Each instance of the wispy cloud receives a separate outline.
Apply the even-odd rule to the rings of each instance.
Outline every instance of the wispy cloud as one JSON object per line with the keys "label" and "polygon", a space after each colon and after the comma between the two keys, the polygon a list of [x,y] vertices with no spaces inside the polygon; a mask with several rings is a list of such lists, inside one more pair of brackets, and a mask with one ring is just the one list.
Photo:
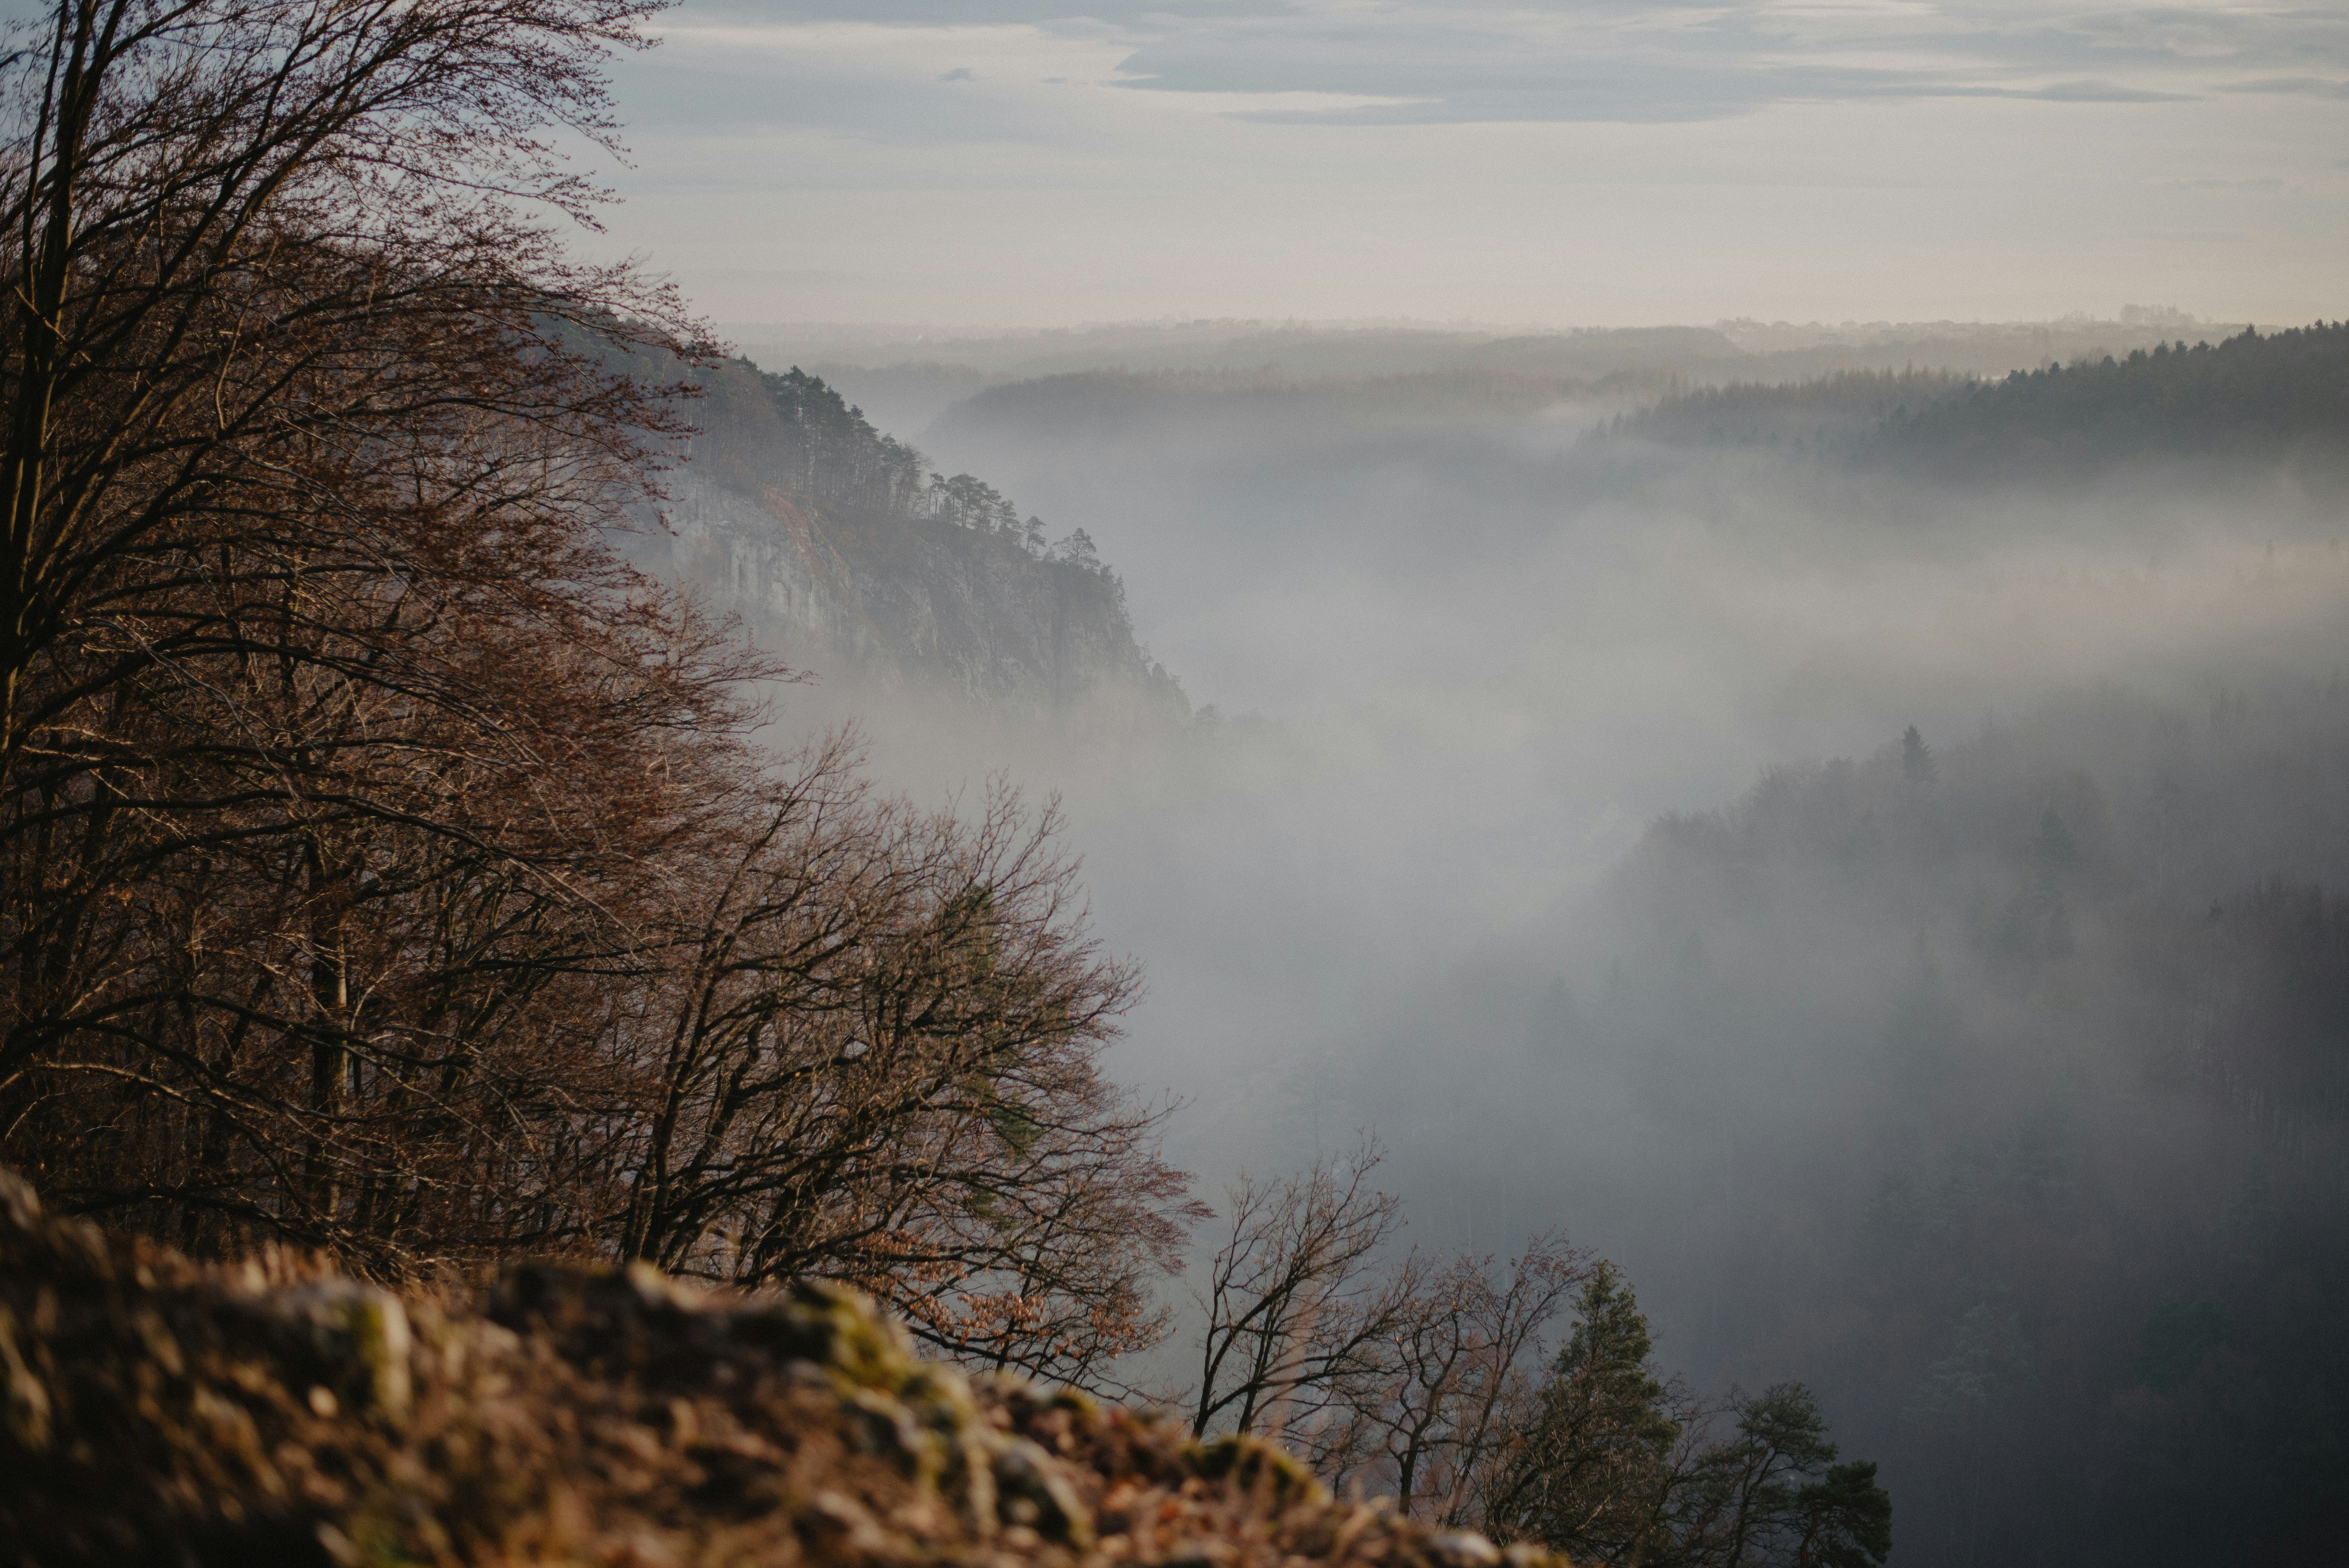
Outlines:
{"label": "wispy cloud", "polygon": [[2178,190],[2234,191],[2259,193],[2272,193],[2285,189],[2285,181],[2274,178],[2164,177],[2151,180],[2146,182],[2157,188]]}
{"label": "wispy cloud", "polygon": [[2349,68],[2349,13],[2203,4],[2154,7],[2052,7],[1994,0],[1641,4],[1622,0],[784,0],[784,4],[731,5],[731,14],[772,25],[850,21],[906,28],[1012,26],[1123,40],[1122,85],[1138,91],[1231,95],[1314,93],[1383,104],[1329,108],[1309,117],[1343,124],[1702,119],[1744,113],[1775,102],[1894,97],[2007,97],[2060,103],[2121,105],[2177,101],[2211,91],[2346,96],[2349,83],[2310,69]]}
{"label": "wispy cloud", "polygon": [[[1756,258],[1754,298],[1833,293],[1838,279],[1901,277],[1936,310],[1992,308],[1975,281],[1995,275],[2060,310],[2124,285],[2114,246],[2143,252],[2141,293],[2209,267],[2202,232],[2242,227],[2240,187],[2158,186],[2168,175],[2302,185],[2338,154],[2323,139],[2349,88],[2349,8],[2224,0],[2160,5],[2066,0],[687,0],[660,20],[668,46],[623,63],[620,88],[646,172],[626,181],[630,242],[673,258],[687,280],[733,263],[886,271],[908,246],[935,257],[936,286],[792,309],[931,315],[982,286],[1031,314],[1207,308],[1341,314],[1470,307],[1527,320],[1583,309],[1648,316],[1663,291],[1713,290],[1715,223]],[[2276,274],[2275,301],[2329,301],[2335,219],[2309,212],[2241,240],[2229,277]],[[2090,211],[2061,284],[2044,261],[2050,233]],[[2147,226],[2196,230],[2193,256],[2158,260]]]}
{"label": "wispy cloud", "polygon": [[2349,80],[2336,80],[2310,77],[2279,77],[2221,84],[2217,90],[2240,94],[2267,94],[2342,98],[2349,98]]}
{"label": "wispy cloud", "polygon": [[[1372,95],[1396,100],[1392,108],[1350,109],[1320,118],[1354,123],[1464,123],[1498,120],[1645,121],[1712,119],[1750,112],[1772,103],[1909,97],[2014,98],[2057,103],[2122,105],[2185,101],[2261,65],[2349,57],[2349,19],[2322,15],[2185,9],[2069,15],[1993,5],[1918,5],[1663,6],[1592,3],[1540,6],[1400,4],[1371,12],[1334,0],[1301,3],[1243,15],[1199,15],[1162,26],[1123,62],[1128,85],[1142,91],[1241,93],[1299,90]],[[2319,77],[2276,77],[2229,90],[2316,91],[2334,87]]]}

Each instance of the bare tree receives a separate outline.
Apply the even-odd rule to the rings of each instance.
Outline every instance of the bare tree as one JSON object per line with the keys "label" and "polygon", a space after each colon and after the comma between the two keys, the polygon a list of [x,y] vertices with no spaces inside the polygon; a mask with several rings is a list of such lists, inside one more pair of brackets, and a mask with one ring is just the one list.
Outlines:
{"label": "bare tree", "polygon": [[[471,500],[479,534],[547,511],[574,512],[585,487],[618,481],[632,455],[626,418],[652,408],[624,379],[592,385],[543,332],[545,320],[591,321],[610,331],[618,309],[677,322],[674,301],[619,271],[574,268],[524,206],[551,207],[588,222],[598,196],[555,154],[549,134],[564,129],[612,145],[601,64],[612,50],[635,46],[655,0],[425,0],[414,5],[326,5],[309,0],[56,0],[0,83],[8,139],[0,180],[0,263],[12,280],[5,369],[5,532],[0,532],[0,759],[9,758],[45,717],[36,667],[92,633],[94,605],[185,577],[189,524],[202,516],[247,538],[348,532],[382,514],[403,480]],[[514,451],[525,428],[555,438]],[[399,552],[421,564],[422,541]]]}
{"label": "bare tree", "polygon": [[1134,971],[1103,958],[1084,931],[1071,863],[1053,853],[1054,811],[1030,818],[1014,793],[998,790],[973,820],[918,813],[864,794],[836,750],[814,758],[710,874],[718,885],[689,889],[666,973],[636,1026],[647,1105],[619,1155],[636,1175],[616,1228],[622,1249],[670,1268],[750,1284],[815,1275],[843,1279],[891,1302],[917,1334],[970,1357],[1073,1382],[1097,1382],[1111,1359],[1163,1335],[1165,1316],[1150,1305],[1147,1274],[1175,1270],[1184,1233],[1200,1212],[1185,1199],[1188,1181],[1155,1158],[1161,1109],[1133,1103],[1102,1078],[1096,1058],[1134,992]]}
{"label": "bare tree", "polygon": [[564,349],[546,324],[676,319],[674,304],[620,273],[570,267],[530,204],[586,215],[593,198],[546,140],[561,128],[609,142],[599,65],[649,10],[628,0],[491,0],[345,5],[295,0],[56,0],[0,79],[0,260],[14,302],[0,316],[0,1132],[72,1206],[221,1243],[273,1232],[392,1267],[416,1253],[564,1235],[558,1198],[586,1155],[574,1130],[607,1081],[577,1024],[578,975],[610,955],[626,869],[705,808],[693,798],[745,714],[729,683],[760,663],[629,577],[599,539],[670,418],[658,394]]}
{"label": "bare tree", "polygon": [[1547,1362],[1546,1329],[1591,1271],[1583,1254],[1548,1234],[1535,1236],[1495,1281],[1494,1258],[1462,1256],[1427,1274],[1393,1326],[1385,1374],[1347,1414],[1345,1436],[1332,1446],[1332,1481],[1347,1480],[1350,1470],[1370,1490],[1391,1495],[1404,1511],[1450,1526],[1484,1526],[1483,1504],[1495,1478],[1511,1463],[1537,1404],[1536,1392]]}
{"label": "bare tree", "polygon": [[1410,1311],[1423,1270],[1415,1257],[1382,1271],[1378,1261],[1402,1222],[1399,1201],[1369,1184],[1382,1154],[1367,1135],[1348,1154],[1319,1160],[1302,1175],[1270,1183],[1243,1176],[1227,1190],[1225,1238],[1208,1262],[1199,1380],[1192,1408],[1192,1430],[1284,1433],[1309,1447],[1347,1431],[1349,1416],[1387,1376],[1393,1335]]}

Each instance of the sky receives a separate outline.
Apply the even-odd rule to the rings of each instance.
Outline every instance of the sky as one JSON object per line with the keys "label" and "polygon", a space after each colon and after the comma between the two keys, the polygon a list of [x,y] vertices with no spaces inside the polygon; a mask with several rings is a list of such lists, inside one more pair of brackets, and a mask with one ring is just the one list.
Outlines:
{"label": "sky", "polygon": [[2300,321],[2338,312],[2349,256],[2349,5],[2120,7],[1985,0],[1664,5],[1402,0],[686,0],[657,19],[660,47],[620,63],[615,80],[634,156],[600,249],[646,257],[716,319],[1045,326],[1092,321],[1236,317],[1615,325],[1670,321],[2036,319],[2136,303],[2176,306],[2219,320]]}

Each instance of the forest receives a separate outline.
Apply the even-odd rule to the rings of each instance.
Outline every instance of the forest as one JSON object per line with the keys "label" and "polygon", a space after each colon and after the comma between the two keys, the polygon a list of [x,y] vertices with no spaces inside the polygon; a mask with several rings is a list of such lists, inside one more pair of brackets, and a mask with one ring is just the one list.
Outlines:
{"label": "forest", "polygon": [[1760,1191],[1729,1204],[1736,1272],[1772,1284],[1728,1332],[1795,1355],[1842,1417],[1901,1460],[1909,1526],[1948,1532],[1951,1554],[2017,1553],[2024,1518],[2070,1561],[2323,1560],[2343,1520],[2344,1365],[2333,1311],[2344,1284],[2340,1205],[2349,1115],[2340,1043],[2349,1013],[2349,942],[2339,783],[2349,764],[2349,689],[2334,677],[2236,692],[2200,713],[2107,698],[2065,703],[1936,749],[1913,727],[1868,756],[1774,771],[1727,809],[1661,820],[1606,895],[1616,957],[1536,1022],[1526,1074],[1558,1073],[1567,1059],[1612,1058],[1654,1119],[1694,1146],[1735,1121],[1782,1126],[1781,1139],[1736,1134],[1701,1169],[1660,1178],[1693,1188],[1733,1172]]}
{"label": "forest", "polygon": [[2028,471],[2044,476],[2090,471],[2141,457],[2264,457],[2305,451],[2310,455],[2335,456],[2349,397],[2349,325],[2320,323],[2263,335],[2252,327],[2218,343],[2179,341],[2114,358],[2018,372],[1942,406],[1896,415],[1878,438],[1886,457],[1937,472]]}

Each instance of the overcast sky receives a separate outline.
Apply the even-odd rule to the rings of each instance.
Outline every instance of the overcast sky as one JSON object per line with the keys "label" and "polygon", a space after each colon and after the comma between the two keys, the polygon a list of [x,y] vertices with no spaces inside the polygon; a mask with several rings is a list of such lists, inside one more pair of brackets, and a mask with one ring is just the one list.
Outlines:
{"label": "overcast sky", "polygon": [[1720,5],[1485,4],[1475,0],[687,0],[661,19],[662,48],[622,66],[617,84],[636,156],[606,242],[649,257],[718,319],[1030,325],[1168,316],[1470,319],[1495,323],[1620,325],[1671,321],[2021,318],[2165,304],[2222,319],[2287,321],[2343,314],[2349,279],[2349,5],[2120,7],[1981,0]]}

